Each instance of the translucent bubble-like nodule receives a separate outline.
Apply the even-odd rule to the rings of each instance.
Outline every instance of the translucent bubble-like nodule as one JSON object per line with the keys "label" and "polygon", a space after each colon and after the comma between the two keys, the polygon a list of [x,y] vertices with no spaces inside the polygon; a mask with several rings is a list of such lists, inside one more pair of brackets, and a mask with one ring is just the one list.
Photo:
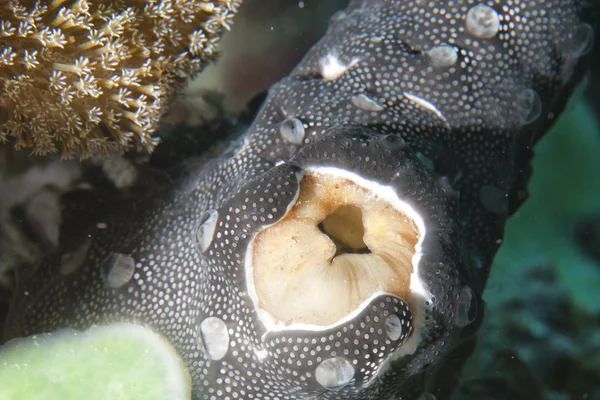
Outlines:
{"label": "translucent bubble-like nodule", "polygon": [[508,192],[504,189],[502,189],[493,185],[485,185],[480,188],[479,193],[479,199],[482,204],[487,211],[497,214],[503,214],[507,211],[508,207]]}
{"label": "translucent bubble-like nodule", "polygon": [[531,123],[538,119],[541,114],[542,110],[542,105],[541,100],[539,96],[535,90],[531,89],[526,89],[519,93],[518,98],[519,115],[522,123],[526,125]]}
{"label": "translucent bubble-like nodule", "polygon": [[200,331],[198,337],[208,357],[212,360],[220,360],[226,355],[229,348],[229,335],[226,324],[220,318],[214,317],[207,317],[199,326]]}
{"label": "translucent bubble-like nodule", "polygon": [[305,135],[305,129],[303,123],[297,118],[289,118],[283,121],[282,121],[279,128],[281,136],[287,141],[294,144],[300,144],[303,142]]}
{"label": "translucent bubble-like nodule", "polygon": [[500,21],[499,16],[495,9],[489,6],[480,3],[469,10],[466,19],[466,25],[467,31],[477,38],[488,39],[494,37],[498,32],[500,28]]}
{"label": "translucent bubble-like nodule", "polygon": [[328,389],[338,389],[348,384],[353,379],[355,372],[354,368],[349,361],[342,357],[334,357],[332,358],[326,359],[316,368],[315,377],[319,384]]}
{"label": "translucent bubble-like nodule", "polygon": [[402,327],[402,323],[399,317],[395,315],[390,315],[386,321],[386,332],[388,336],[391,340],[395,341],[401,338],[403,331]]}
{"label": "translucent bubble-like nodule", "polygon": [[589,53],[593,47],[594,37],[594,30],[591,25],[585,23],[581,23],[578,27],[573,37],[572,42],[572,52],[574,57],[580,57],[585,55]]}
{"label": "translucent bubble-like nodule", "polygon": [[417,399],[420,400],[436,400],[436,396],[429,392],[423,392],[419,398]]}
{"label": "translucent bubble-like nodule", "polygon": [[456,325],[462,328],[469,325],[474,322],[478,315],[478,308],[477,297],[469,286],[465,286],[461,291],[458,301],[457,305],[456,316]]}
{"label": "translucent bubble-like nodule", "polygon": [[218,219],[218,212],[215,210],[208,210],[201,214],[200,222],[201,221],[197,228],[196,232],[195,237],[196,242],[201,252],[205,252],[212,243]]}
{"label": "translucent bubble-like nodule", "polygon": [[434,66],[442,68],[446,68],[456,64],[458,60],[458,54],[454,47],[449,45],[440,45],[431,48],[427,53],[431,61]]}
{"label": "translucent bubble-like nodule", "polygon": [[365,111],[376,112],[380,111],[385,108],[380,104],[366,95],[364,94],[360,94],[355,96],[351,98],[352,103],[357,107]]}
{"label": "translucent bubble-like nodule", "polygon": [[107,256],[102,262],[101,267],[104,279],[109,287],[115,289],[122,287],[130,281],[133,275],[135,268],[135,260],[129,255],[117,253],[114,253]]}

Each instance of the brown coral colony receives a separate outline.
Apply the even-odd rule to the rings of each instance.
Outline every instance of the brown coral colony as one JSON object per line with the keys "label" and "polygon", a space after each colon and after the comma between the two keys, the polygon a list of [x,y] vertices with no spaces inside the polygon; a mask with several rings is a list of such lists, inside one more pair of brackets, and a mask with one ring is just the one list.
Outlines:
{"label": "brown coral colony", "polygon": [[157,142],[151,135],[155,130],[170,98],[186,79],[199,71],[214,53],[220,31],[228,26],[241,1],[147,0],[112,1],[58,0],[47,1],[11,0],[0,2],[0,140],[14,139],[17,148],[33,148],[36,155],[59,151],[65,156],[77,155],[83,157],[98,153],[122,152],[133,144],[150,151]]}

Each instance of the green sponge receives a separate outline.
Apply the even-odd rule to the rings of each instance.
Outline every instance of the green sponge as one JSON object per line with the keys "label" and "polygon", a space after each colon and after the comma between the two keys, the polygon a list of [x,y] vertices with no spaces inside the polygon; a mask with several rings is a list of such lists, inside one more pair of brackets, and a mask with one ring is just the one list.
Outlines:
{"label": "green sponge", "polygon": [[89,400],[181,400],[191,398],[191,380],[188,372],[175,350],[163,338],[147,328],[133,324],[119,323],[105,326],[96,326],[85,332],[79,332],[69,329],[10,341],[0,348],[0,400],[31,400],[35,399],[54,400],[84,399]]}

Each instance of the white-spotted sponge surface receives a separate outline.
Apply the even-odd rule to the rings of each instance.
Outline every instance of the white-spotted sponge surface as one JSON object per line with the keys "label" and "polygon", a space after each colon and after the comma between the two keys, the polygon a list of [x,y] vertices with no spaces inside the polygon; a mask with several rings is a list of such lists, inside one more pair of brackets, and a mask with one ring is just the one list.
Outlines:
{"label": "white-spotted sponge surface", "polygon": [[133,324],[119,323],[105,326],[95,326],[84,332],[67,329],[51,333],[12,340],[0,348],[0,400],[68,400],[75,399],[98,400],[183,400],[191,399],[191,382],[189,374],[174,348],[168,342],[148,328]]}

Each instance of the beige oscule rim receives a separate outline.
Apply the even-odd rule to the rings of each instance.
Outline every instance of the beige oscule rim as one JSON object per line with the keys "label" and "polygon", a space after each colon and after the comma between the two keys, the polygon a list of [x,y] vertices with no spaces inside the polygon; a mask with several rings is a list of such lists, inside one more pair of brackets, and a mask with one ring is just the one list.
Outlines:
{"label": "beige oscule rim", "polygon": [[276,330],[296,328],[321,330],[346,320],[362,310],[373,297],[385,293],[400,297],[410,303],[411,291],[423,292],[423,288],[415,274],[420,256],[420,247],[425,231],[423,221],[413,208],[398,198],[394,190],[340,169],[319,167],[307,169],[300,179],[298,196],[282,219],[258,232],[251,242],[246,259],[246,278],[250,295],[262,321],[268,330]]}

